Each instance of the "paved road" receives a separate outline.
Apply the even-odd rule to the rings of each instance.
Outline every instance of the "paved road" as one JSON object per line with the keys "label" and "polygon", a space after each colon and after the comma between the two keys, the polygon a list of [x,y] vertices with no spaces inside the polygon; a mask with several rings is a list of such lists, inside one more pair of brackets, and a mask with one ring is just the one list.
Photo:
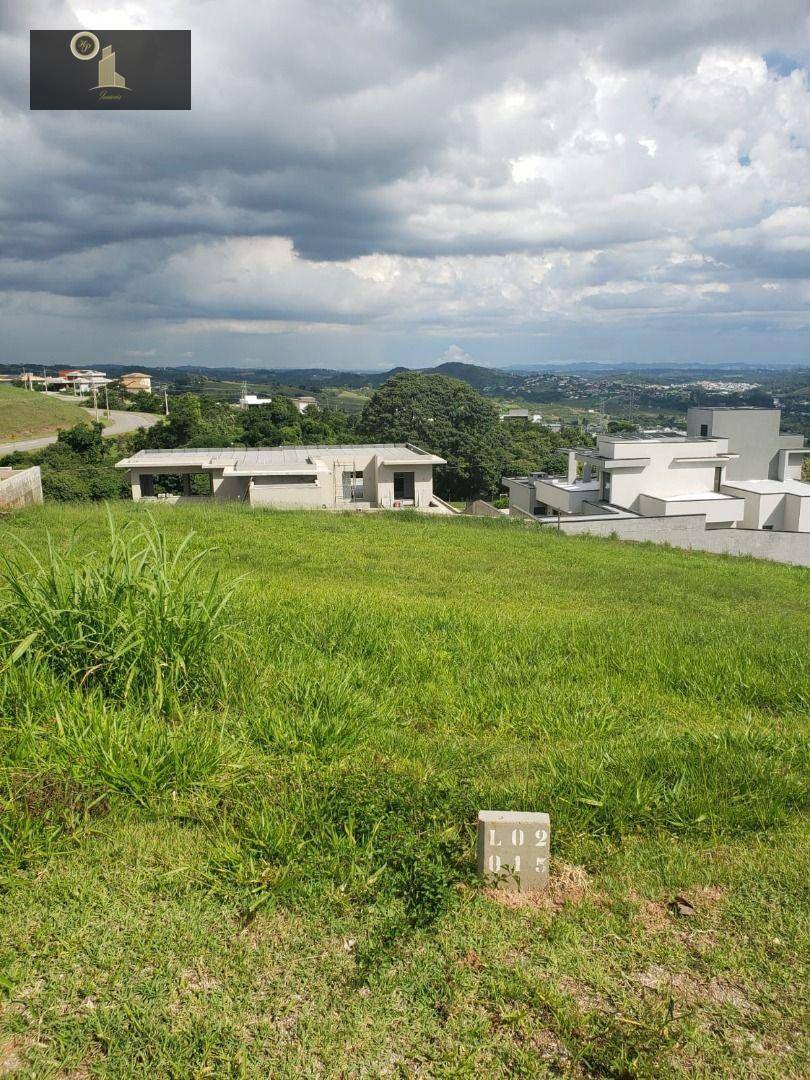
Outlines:
{"label": "paved road", "polygon": [[[103,433],[104,437],[111,437],[133,431],[140,427],[148,427],[154,425],[161,417],[155,414],[114,410],[110,410],[109,421],[105,427]],[[27,440],[21,440],[0,444],[0,456],[15,452],[39,449],[56,441],[57,435],[53,434],[48,436]],[[82,411],[88,412],[92,418],[95,414],[93,408],[87,408]],[[103,417],[103,412],[100,408],[98,416]]]}

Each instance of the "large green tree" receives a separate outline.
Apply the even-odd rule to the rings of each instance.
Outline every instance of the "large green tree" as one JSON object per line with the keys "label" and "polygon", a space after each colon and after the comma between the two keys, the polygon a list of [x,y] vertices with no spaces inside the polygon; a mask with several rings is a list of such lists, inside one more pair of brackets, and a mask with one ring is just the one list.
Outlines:
{"label": "large green tree", "polygon": [[435,471],[435,485],[438,494],[446,498],[467,499],[492,496],[499,490],[502,471],[508,459],[506,438],[494,405],[463,382],[440,375],[405,372],[394,375],[374,393],[364,407],[359,427],[364,437],[387,442],[410,442],[445,457],[448,463]]}

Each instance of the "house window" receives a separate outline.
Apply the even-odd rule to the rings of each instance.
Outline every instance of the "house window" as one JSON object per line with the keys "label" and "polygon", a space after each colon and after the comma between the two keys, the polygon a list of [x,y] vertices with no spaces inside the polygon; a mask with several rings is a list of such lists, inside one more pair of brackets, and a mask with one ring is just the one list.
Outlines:
{"label": "house window", "polygon": [[395,472],[393,475],[394,499],[398,501],[407,500],[414,500],[415,485],[414,476],[414,472]]}
{"label": "house window", "polygon": [[700,424],[700,438],[704,438],[708,437],[708,424]]}
{"label": "house window", "polygon": [[603,469],[601,476],[601,501],[610,502],[611,490],[611,473]]}

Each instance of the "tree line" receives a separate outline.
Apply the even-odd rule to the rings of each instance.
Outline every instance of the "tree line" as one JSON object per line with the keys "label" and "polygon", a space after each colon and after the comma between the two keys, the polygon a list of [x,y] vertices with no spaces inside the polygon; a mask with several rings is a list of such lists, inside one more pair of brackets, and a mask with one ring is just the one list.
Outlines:
{"label": "tree line", "polygon": [[[125,498],[130,488],[125,474],[115,468],[116,461],[139,450],[205,447],[270,447],[282,445],[335,444],[358,442],[411,442],[446,459],[447,464],[436,468],[433,487],[441,498],[460,501],[497,496],[503,476],[564,469],[561,447],[592,441],[575,428],[555,432],[546,427],[521,420],[502,422],[495,406],[466,383],[438,374],[399,372],[376,390],[358,415],[350,415],[339,410],[312,407],[302,414],[291,399],[277,393],[270,404],[241,409],[188,392],[171,398],[170,415],[152,427],[105,440],[99,423],[84,423],[59,434],[56,442],[41,450],[9,455],[3,462],[14,466],[41,465],[45,499],[64,501]],[[163,404],[154,395],[139,393],[130,404],[142,411],[160,412]]]}

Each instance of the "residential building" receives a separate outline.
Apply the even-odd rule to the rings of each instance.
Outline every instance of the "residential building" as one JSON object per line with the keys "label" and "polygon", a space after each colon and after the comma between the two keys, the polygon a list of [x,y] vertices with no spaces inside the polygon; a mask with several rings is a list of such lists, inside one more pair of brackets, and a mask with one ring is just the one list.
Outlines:
{"label": "residential building", "polygon": [[[448,514],[457,512],[433,493],[433,467],[446,461],[411,444],[374,444],[334,446],[287,446],[253,449],[198,449],[144,450],[117,463],[118,468],[129,470],[133,500],[161,497],[173,501],[191,498],[241,502],[256,507],[350,509],[396,509],[410,507],[427,512]],[[176,494],[160,496],[160,488],[175,488]]]}
{"label": "residential building", "polygon": [[151,393],[151,377],[147,374],[139,372],[133,372],[120,376],[119,382],[121,387],[125,392],[130,393],[144,392]]}
{"label": "residential building", "polygon": [[65,369],[58,372],[59,378],[76,394],[87,394],[106,385],[112,380],[107,378],[106,373],[89,369]]}
{"label": "residential building", "polygon": [[252,394],[244,393],[240,396],[239,403],[239,408],[246,408],[272,404],[272,397],[259,394]]}
{"label": "residential building", "polygon": [[723,492],[743,499],[745,508],[744,515],[739,527],[747,529],[758,529],[778,531],[810,533],[810,484],[791,479],[781,480],[732,480],[723,485]]}
{"label": "residential building", "polygon": [[598,435],[596,448],[574,448],[567,450],[568,467],[565,477],[553,477],[538,473],[525,477],[505,478],[512,513],[540,518],[580,516],[661,518],[701,514],[707,528],[733,528],[810,532],[810,485],[799,482],[804,454],[803,437],[779,434],[780,411],[759,409],[689,409],[686,435],[665,433]]}
{"label": "residential building", "polygon": [[804,449],[804,437],[799,434],[780,434],[781,410],[766,408],[711,408],[695,407],[689,409],[687,415],[687,435],[708,438],[726,438],[736,455],[735,460],[729,464],[725,477],[728,481],[754,478],[779,480],[800,479],[803,458],[808,451]]}
{"label": "residential building", "polygon": [[537,424],[543,424],[542,414],[536,413],[530,413],[528,409],[514,408],[508,410],[500,415],[500,421],[523,420]]}
{"label": "residential building", "polygon": [[311,396],[301,396],[295,397],[292,400],[299,412],[303,414],[311,407],[318,407],[318,403],[317,399]]}

